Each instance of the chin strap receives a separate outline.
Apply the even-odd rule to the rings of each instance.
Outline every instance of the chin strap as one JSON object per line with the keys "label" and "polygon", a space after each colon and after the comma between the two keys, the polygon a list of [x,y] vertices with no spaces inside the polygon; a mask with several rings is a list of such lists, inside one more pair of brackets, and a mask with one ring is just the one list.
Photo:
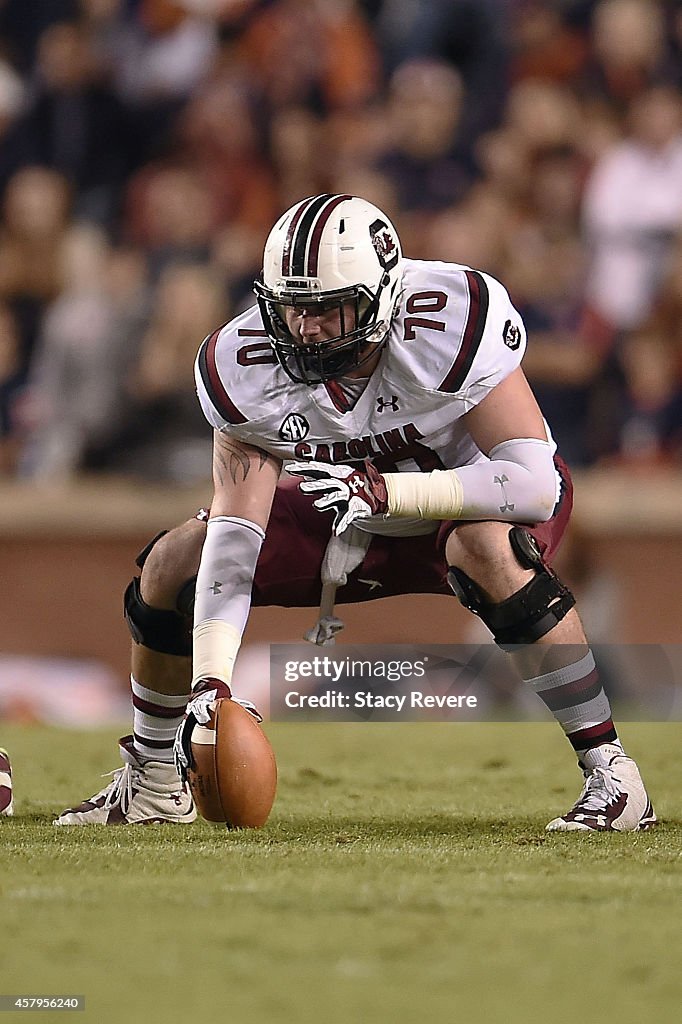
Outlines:
{"label": "chin strap", "polygon": [[344,622],[333,614],[337,588],[346,585],[348,575],[362,563],[369,547],[372,535],[351,525],[339,536],[332,534],[326,549],[321,568],[322,591],[318,619],[313,628],[304,634],[304,640],[319,646],[329,646],[335,644],[335,637],[344,627]]}

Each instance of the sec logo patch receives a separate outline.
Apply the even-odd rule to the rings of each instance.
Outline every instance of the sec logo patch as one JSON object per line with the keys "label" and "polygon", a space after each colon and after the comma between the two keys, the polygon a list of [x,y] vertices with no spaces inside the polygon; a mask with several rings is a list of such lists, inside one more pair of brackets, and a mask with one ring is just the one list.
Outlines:
{"label": "sec logo patch", "polygon": [[279,435],[281,439],[294,442],[304,439],[308,434],[310,430],[310,426],[306,418],[302,415],[293,413],[287,416],[279,428]]}

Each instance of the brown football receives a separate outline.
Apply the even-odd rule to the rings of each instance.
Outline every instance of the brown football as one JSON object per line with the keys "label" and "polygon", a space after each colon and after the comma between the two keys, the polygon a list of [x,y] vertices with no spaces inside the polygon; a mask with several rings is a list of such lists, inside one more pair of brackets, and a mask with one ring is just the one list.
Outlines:
{"label": "brown football", "polygon": [[188,782],[199,813],[208,821],[226,823],[230,828],[256,828],[265,824],[273,804],[276,790],[277,772],[275,757],[267,737],[253,716],[238,704],[228,698],[219,698],[214,703],[210,721],[205,725],[196,725],[192,733],[191,744],[195,767],[188,770]]}

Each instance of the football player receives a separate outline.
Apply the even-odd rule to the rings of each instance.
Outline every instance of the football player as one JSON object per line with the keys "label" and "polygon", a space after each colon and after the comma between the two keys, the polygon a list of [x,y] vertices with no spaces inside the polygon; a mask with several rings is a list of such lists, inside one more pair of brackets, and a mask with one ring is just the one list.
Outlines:
{"label": "football player", "polygon": [[4,748],[0,748],[0,816],[12,816],[13,812],[13,797],[12,774],[11,764],[8,753]]}
{"label": "football player", "polygon": [[[195,371],[200,403],[214,431],[214,493],[210,511],[153,540],[137,559],[142,572],[128,587],[124,606],[134,641],[132,660],[133,733],[120,742],[124,763],[104,790],[58,817],[57,824],[187,822],[196,817],[191,798],[173,763],[174,738],[192,696],[200,703],[209,691],[229,697],[232,671],[251,605],[320,606],[320,618],[309,639],[327,643],[341,624],[333,615],[333,601],[354,602],[398,594],[453,593],[481,619],[554,715],[576,754],[586,782],[574,806],[547,826],[550,830],[628,831],[649,828],[657,820],[634,761],[623,751],[571,593],[549,566],[571,514],[571,479],[520,366],[526,344],[525,326],[500,282],[464,265],[403,259],[398,233],[384,212],[358,197],[326,194],[299,201],[277,221],[266,242],[262,275],[254,285],[258,303],[208,337],[199,350]],[[178,729],[177,757],[181,769],[187,754]]]}

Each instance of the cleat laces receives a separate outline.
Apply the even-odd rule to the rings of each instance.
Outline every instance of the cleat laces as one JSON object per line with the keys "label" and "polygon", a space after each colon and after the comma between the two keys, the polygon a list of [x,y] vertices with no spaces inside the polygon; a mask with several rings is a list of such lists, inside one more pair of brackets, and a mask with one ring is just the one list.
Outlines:
{"label": "cleat laces", "polygon": [[583,790],[572,811],[592,812],[603,813],[609,803],[616,800],[621,796],[621,792],[609,768],[598,766],[588,772],[584,772],[586,781]]}
{"label": "cleat laces", "polygon": [[103,778],[113,776],[113,781],[110,785],[102,808],[109,810],[118,805],[125,816],[131,805],[134,793],[133,786],[139,781],[140,769],[131,764],[126,763],[121,767],[104,774]]}

